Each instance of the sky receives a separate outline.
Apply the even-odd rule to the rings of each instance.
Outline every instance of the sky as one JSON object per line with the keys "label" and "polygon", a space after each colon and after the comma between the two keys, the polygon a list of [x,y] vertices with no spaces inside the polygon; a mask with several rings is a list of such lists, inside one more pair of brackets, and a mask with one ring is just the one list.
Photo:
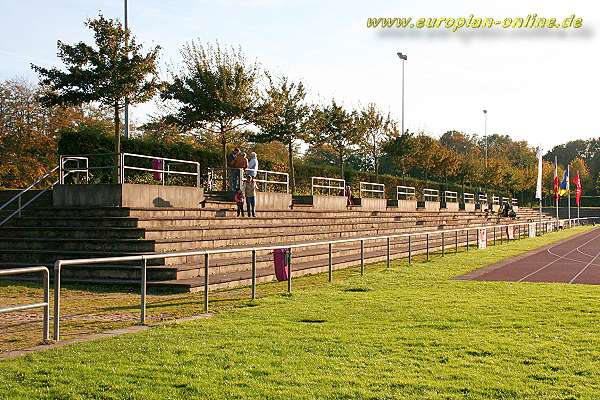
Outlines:
{"label": "sky", "polygon": [[[600,3],[592,0],[549,0],[542,2],[519,0],[422,0],[416,1],[296,0],[129,0],[129,26],[144,46],[161,45],[160,69],[164,77],[168,65],[178,66],[180,46],[193,39],[241,47],[249,59],[258,61],[268,70],[304,82],[309,89],[311,101],[325,103],[332,98],[350,108],[374,103],[400,120],[402,107],[401,62],[395,54],[399,51],[409,56],[405,66],[405,128],[438,136],[449,130],[484,134],[484,109],[488,110],[488,133],[507,134],[515,139],[526,139],[532,146],[542,145],[545,150],[569,140],[600,136],[597,116],[600,66]],[[91,34],[83,25],[84,20],[102,13],[108,17],[123,18],[123,0],[0,0],[0,79],[24,78],[34,82],[38,79],[28,65],[60,66],[56,53],[56,41],[73,42],[91,40]],[[367,17],[454,17],[524,17],[534,13],[546,17],[556,17],[559,21],[573,14],[584,19],[582,28],[575,30],[461,30],[454,32],[443,29],[368,29]],[[153,103],[134,107],[131,113],[133,121],[142,122],[156,109]]]}

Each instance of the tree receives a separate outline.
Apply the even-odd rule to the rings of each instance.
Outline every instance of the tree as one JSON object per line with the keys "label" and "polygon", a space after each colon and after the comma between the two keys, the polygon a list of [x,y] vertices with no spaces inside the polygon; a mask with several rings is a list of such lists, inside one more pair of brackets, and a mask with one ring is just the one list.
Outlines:
{"label": "tree", "polygon": [[125,30],[119,21],[105,18],[101,15],[96,19],[88,19],[84,24],[94,32],[95,48],[82,42],[72,45],[58,41],[58,56],[65,65],[67,72],[56,68],[44,68],[32,64],[31,67],[39,74],[41,84],[49,91],[41,97],[42,103],[49,106],[60,105],[80,105],[85,103],[98,102],[113,109],[115,137],[115,153],[120,153],[121,147],[120,143],[119,112],[127,100],[130,104],[143,103],[153,97],[158,87],[156,64],[160,47],[156,46],[149,52],[143,55],[142,48],[130,34],[129,30]]}
{"label": "tree", "polygon": [[293,160],[294,152],[294,147],[297,141],[307,139],[306,130],[309,122],[310,108],[305,102],[306,92],[302,82],[295,83],[290,81],[285,77],[275,80],[267,73],[268,86],[262,100],[261,113],[258,124],[262,131],[253,137],[257,142],[265,142],[278,141],[283,143],[287,146],[288,158],[288,171],[291,183],[291,192],[295,193],[295,176]]}
{"label": "tree", "polygon": [[360,128],[364,135],[361,141],[361,146],[364,152],[369,155],[377,180],[379,180],[379,160],[381,156],[383,144],[389,139],[390,135],[391,120],[389,114],[386,118],[379,112],[374,104],[370,103],[365,109],[361,111],[359,119]]}
{"label": "tree", "polygon": [[165,121],[187,130],[205,130],[219,135],[223,160],[223,168],[227,170],[227,145],[240,130],[256,122],[259,116],[259,96],[256,86],[259,75],[259,67],[257,63],[249,64],[240,49],[222,49],[217,42],[214,46],[193,41],[186,44],[181,51],[184,66],[177,72],[171,72],[170,82],[166,82],[161,93],[162,100],[170,100],[174,102],[172,112],[165,116]]}
{"label": "tree", "polygon": [[384,143],[382,150],[383,152],[382,161],[387,162],[394,167],[389,169],[391,173],[395,174],[397,168],[401,170],[403,179],[409,172],[414,163],[414,138],[413,134],[407,131],[403,133],[399,131],[396,121],[390,120],[390,136],[387,142]]}
{"label": "tree", "polygon": [[350,113],[340,106],[332,99],[331,104],[321,109],[316,109],[311,117],[312,123],[310,142],[316,144],[327,143],[333,150],[337,156],[341,179],[344,179],[344,162],[346,157],[358,144],[362,134],[356,113]]}
{"label": "tree", "polygon": [[416,167],[423,171],[425,180],[429,179],[431,172],[434,171],[440,146],[438,141],[422,132],[414,138],[413,147],[413,155]]}

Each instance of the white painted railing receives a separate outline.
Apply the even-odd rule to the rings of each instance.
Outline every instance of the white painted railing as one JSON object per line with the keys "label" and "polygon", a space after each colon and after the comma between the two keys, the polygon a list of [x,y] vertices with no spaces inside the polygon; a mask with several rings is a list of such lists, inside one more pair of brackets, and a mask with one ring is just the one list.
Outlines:
{"label": "white painted railing", "polygon": [[407,186],[397,186],[396,189],[396,199],[399,200],[416,200],[416,192],[415,187]]}
{"label": "white painted railing", "polygon": [[360,198],[374,197],[382,199],[386,198],[385,197],[385,185],[383,184],[367,182],[363,182],[361,181],[359,185]]}
{"label": "white painted railing", "polygon": [[439,194],[439,190],[425,188],[424,190],[423,188],[423,200],[426,201],[439,202],[440,200]]}
{"label": "white painted railing", "polygon": [[311,177],[311,195],[315,195],[315,188],[319,192],[326,189],[328,197],[332,195],[332,189],[334,192],[333,196],[344,196],[344,192],[346,185],[345,179],[332,178],[324,177]]}

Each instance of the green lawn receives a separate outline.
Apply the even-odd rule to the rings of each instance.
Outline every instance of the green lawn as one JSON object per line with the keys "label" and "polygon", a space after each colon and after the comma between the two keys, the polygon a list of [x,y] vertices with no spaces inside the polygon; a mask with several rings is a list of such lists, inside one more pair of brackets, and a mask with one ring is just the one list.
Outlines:
{"label": "green lawn", "polygon": [[[388,271],[383,264],[369,266],[363,278],[355,270],[336,272],[333,284],[325,284],[323,276],[298,279],[293,295],[274,294],[252,303],[242,299],[210,319],[153,328],[147,332],[76,345],[11,360],[0,361],[0,399],[244,399],[382,399],[389,398],[430,399],[594,399],[600,396],[600,286],[578,285],[457,281],[452,277],[587,229],[578,228],[487,249],[437,257],[428,263],[394,262]],[[258,288],[263,292],[282,287],[265,285]]]}

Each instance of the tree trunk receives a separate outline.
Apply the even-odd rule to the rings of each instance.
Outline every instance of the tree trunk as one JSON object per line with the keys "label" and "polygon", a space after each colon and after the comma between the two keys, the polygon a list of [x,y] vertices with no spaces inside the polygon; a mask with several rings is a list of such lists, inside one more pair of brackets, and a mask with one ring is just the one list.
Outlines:
{"label": "tree trunk", "polygon": [[[234,172],[228,170],[227,155],[226,142],[226,133],[222,128],[221,133],[222,154],[223,158],[223,191],[227,191],[227,178],[229,173],[233,173]],[[236,188],[231,188],[232,191]]]}
{"label": "tree trunk", "polygon": [[292,142],[291,140],[288,144],[288,151],[289,155],[288,166],[289,172],[288,170],[290,180],[291,190],[291,194],[295,194],[295,174],[293,162],[293,149]]}
{"label": "tree trunk", "polygon": [[121,167],[120,163],[121,163],[120,151],[121,153],[120,134],[120,129],[119,122],[120,124],[119,111],[119,106],[118,102],[115,102],[114,107],[114,123],[115,145],[115,164],[114,183],[124,183],[124,176],[120,176]]}
{"label": "tree trunk", "polygon": [[339,154],[340,169],[341,173],[341,179],[345,179],[344,176],[344,163],[343,154],[341,151]]}

